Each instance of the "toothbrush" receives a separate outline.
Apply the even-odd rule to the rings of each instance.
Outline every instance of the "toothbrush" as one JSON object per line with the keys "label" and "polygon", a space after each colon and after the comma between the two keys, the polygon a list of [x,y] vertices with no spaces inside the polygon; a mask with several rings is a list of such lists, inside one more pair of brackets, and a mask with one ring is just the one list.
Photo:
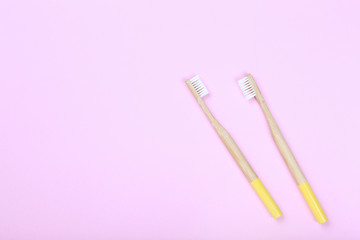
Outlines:
{"label": "toothbrush", "polygon": [[230,135],[218,121],[217,121],[208,108],[202,98],[209,93],[207,89],[198,76],[196,76],[191,79],[186,81],[186,83],[201,107],[203,111],[208,118],[218,135],[221,139],[233,157],[248,180],[267,208],[271,215],[275,218],[279,218],[282,214],[280,210],[264,186],[248,162],[233,139]]}
{"label": "toothbrush", "polygon": [[248,100],[254,97],[257,101],[265,115],[272,134],[272,136],[281,154],[294,178],[302,193],[317,221],[321,224],[328,220],[303,173],[298,164],[294,156],[282,134],[277,124],[269,110],[263,97],[253,77],[249,74],[242,78],[239,82],[240,87],[243,93]]}

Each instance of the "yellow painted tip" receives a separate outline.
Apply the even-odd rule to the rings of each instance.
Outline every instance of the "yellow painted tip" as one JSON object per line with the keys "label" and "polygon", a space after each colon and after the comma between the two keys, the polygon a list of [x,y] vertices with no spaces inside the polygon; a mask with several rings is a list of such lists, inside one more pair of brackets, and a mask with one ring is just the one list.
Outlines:
{"label": "yellow painted tip", "polygon": [[308,182],[306,182],[304,183],[299,185],[299,187],[309,206],[319,224],[325,223],[328,219],[320,205]]}
{"label": "yellow painted tip", "polygon": [[259,178],[258,178],[251,182],[251,184],[256,192],[267,208],[270,213],[275,219],[281,216],[282,214],[281,210],[279,208],[267,190],[264,186]]}

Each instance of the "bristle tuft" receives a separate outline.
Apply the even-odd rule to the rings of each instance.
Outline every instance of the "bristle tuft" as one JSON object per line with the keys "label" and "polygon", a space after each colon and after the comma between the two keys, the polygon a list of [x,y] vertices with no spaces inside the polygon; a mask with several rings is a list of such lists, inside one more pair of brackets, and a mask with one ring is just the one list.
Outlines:
{"label": "bristle tuft", "polygon": [[198,94],[201,98],[208,94],[209,93],[207,89],[203,83],[200,79],[200,77],[198,76],[196,76],[191,79],[190,80],[191,83],[194,88]]}
{"label": "bristle tuft", "polygon": [[249,77],[247,76],[238,81],[238,83],[244,95],[248,100],[256,96],[256,94]]}

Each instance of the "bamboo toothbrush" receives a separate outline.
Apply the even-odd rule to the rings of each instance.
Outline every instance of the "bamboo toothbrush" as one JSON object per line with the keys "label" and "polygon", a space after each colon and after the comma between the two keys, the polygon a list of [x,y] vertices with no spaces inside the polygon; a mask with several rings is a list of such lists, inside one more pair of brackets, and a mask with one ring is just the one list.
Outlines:
{"label": "bamboo toothbrush", "polygon": [[205,114],[208,118],[219,136],[247,178],[273,217],[276,218],[280,217],[282,214],[280,210],[264,186],[250,165],[247,161],[237,145],[233,139],[230,135],[215,118],[211,113],[202,98],[203,97],[208,94],[208,91],[198,76],[196,76],[191,79],[186,81],[186,83],[200,105]]}
{"label": "bamboo toothbrush", "polygon": [[303,173],[298,164],[294,156],[282,134],[277,124],[269,110],[263,97],[255,81],[252,76],[249,74],[239,81],[239,84],[245,96],[248,100],[255,97],[265,115],[272,134],[272,136],[280,152],[295,180],[314,215],[318,222],[321,224],[328,220]]}

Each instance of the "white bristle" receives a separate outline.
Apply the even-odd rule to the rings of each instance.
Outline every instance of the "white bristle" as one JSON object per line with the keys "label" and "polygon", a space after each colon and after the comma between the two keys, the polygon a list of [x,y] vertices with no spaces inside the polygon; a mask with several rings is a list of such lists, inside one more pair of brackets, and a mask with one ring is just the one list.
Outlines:
{"label": "white bristle", "polygon": [[245,76],[247,77],[245,77],[238,81],[238,83],[242,91],[246,98],[246,99],[250,99],[257,95],[256,94],[252,85],[249,77]]}
{"label": "white bristle", "polygon": [[192,78],[191,77],[190,81],[193,87],[194,87],[198,94],[201,98],[208,94],[209,93],[207,89],[203,83],[200,79],[199,76],[196,76]]}

